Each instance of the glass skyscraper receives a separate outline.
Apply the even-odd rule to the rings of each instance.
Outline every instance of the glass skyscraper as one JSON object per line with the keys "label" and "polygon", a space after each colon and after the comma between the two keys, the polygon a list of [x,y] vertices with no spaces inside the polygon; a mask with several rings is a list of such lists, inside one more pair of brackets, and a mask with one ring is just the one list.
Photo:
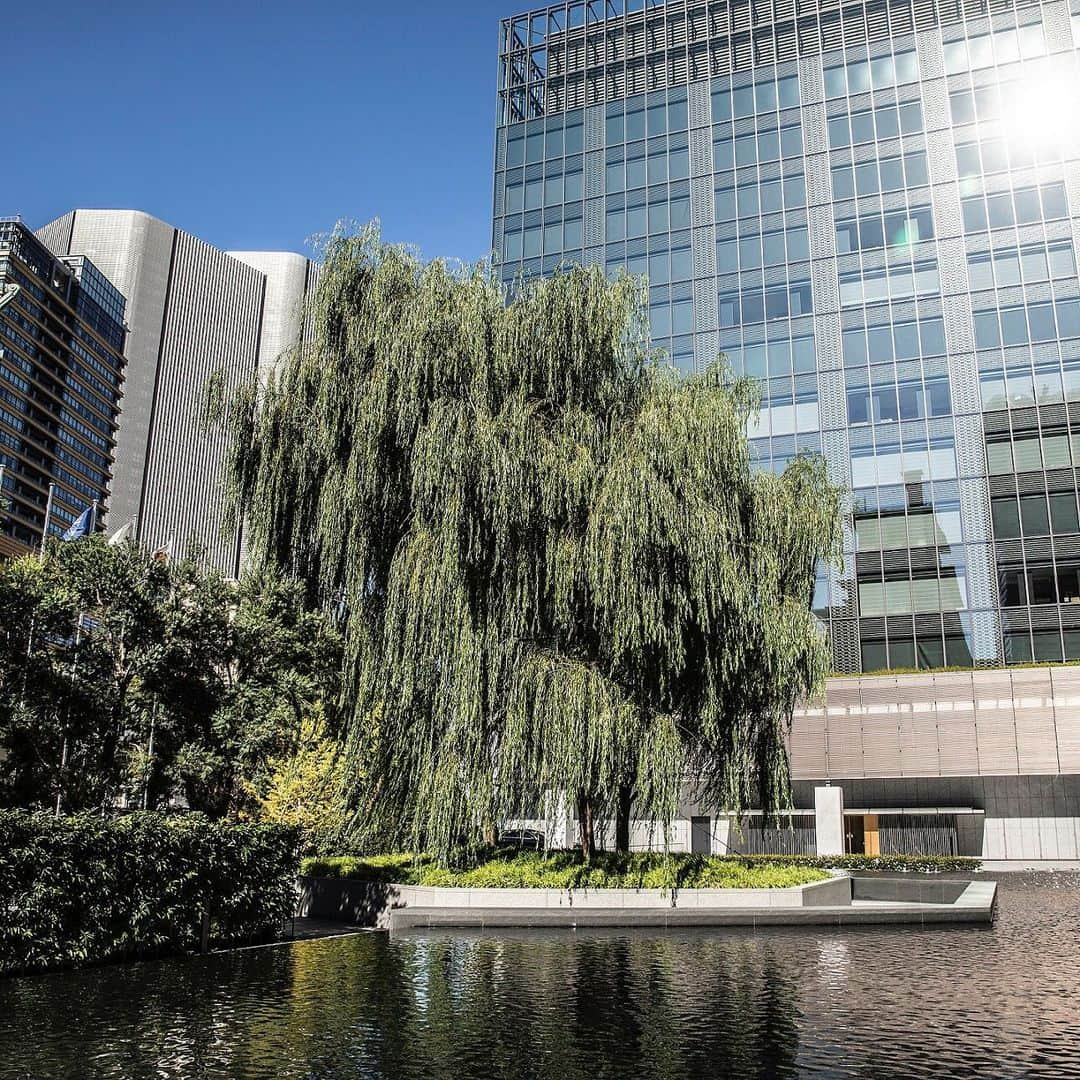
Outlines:
{"label": "glass skyscraper", "polygon": [[93,503],[102,517],[108,510],[117,420],[124,378],[125,299],[88,257],[56,258],[18,218],[0,218],[0,467],[0,558],[38,549],[47,523],[51,534],[60,535]]}
{"label": "glass skyscraper", "polygon": [[830,633],[836,672],[1080,660],[1080,527],[1075,466],[1080,465],[1080,296],[1074,231],[1080,224],[1080,1],[1037,3],[912,0],[846,4],[824,0],[594,0],[559,4],[505,20],[501,25],[493,244],[503,279],[549,273],[568,261],[648,275],[652,336],[681,370],[700,368],[723,352],[734,369],[761,380],[763,410],[750,435],[761,468],[781,469],[799,451],[819,451],[853,496],[841,570],[823,572],[814,602]]}

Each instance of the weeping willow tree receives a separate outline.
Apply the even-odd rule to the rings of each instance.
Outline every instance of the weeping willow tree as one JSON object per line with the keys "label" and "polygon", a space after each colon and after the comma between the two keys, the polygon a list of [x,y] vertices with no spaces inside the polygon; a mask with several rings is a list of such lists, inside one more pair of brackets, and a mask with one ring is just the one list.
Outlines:
{"label": "weeping willow tree", "polygon": [[670,824],[688,778],[704,804],[738,810],[753,801],[778,809],[790,798],[784,738],[795,703],[820,684],[828,653],[810,609],[816,563],[835,553],[840,502],[819,458],[798,458],[780,476],[752,471],[745,427],[758,401],[752,385],[717,370],[686,379],[650,358],[645,286],[627,276],[611,283],[598,269],[573,269],[522,287],[510,299],[488,272],[423,262],[368,229],[331,237],[309,316],[313,340],[284,359],[275,378],[246,386],[228,405],[234,509],[248,516],[253,555],[297,574],[316,601],[340,606],[346,645],[342,703],[359,829],[444,856],[537,793],[561,793],[577,808],[583,852],[589,857],[597,822],[616,821],[617,847],[628,846],[630,813]]}

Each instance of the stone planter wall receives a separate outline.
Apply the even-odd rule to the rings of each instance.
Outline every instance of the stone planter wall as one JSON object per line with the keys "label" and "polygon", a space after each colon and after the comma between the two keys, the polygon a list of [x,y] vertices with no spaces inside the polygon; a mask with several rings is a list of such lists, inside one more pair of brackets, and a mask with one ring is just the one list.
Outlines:
{"label": "stone planter wall", "polygon": [[430,909],[504,910],[509,908],[551,911],[625,909],[629,911],[668,909],[714,910],[735,909],[793,909],[850,905],[852,894],[851,877],[846,874],[838,874],[829,880],[790,888],[762,889],[693,889],[671,890],[647,889],[583,889],[579,890],[421,887],[324,878],[301,877],[297,914],[378,927],[388,927],[391,910],[412,907]]}

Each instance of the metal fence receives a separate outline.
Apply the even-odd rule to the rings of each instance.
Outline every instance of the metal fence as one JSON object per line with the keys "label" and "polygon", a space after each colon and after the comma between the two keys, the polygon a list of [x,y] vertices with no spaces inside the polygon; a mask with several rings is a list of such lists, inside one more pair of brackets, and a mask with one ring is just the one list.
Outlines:
{"label": "metal fence", "polygon": [[815,855],[817,850],[816,831],[815,827],[799,826],[788,828],[745,825],[740,827],[733,823],[728,837],[728,849],[733,854]]}
{"label": "metal fence", "polygon": [[903,816],[893,815],[880,817],[878,825],[880,851],[882,855],[930,855],[953,856],[958,854],[956,816]]}

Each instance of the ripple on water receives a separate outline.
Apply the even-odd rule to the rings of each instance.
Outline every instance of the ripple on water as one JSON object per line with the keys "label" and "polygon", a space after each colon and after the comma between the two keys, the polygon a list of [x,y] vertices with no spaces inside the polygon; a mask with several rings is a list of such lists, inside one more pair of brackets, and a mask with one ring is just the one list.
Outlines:
{"label": "ripple on water", "polygon": [[391,1078],[446,1078],[759,1077],[993,1077],[1080,1077],[1080,874],[1002,876],[998,917],[993,928],[888,928],[745,931],[441,933],[394,938],[368,934],[204,958],[189,958],[0,982],[0,1077],[6,1078]]}

